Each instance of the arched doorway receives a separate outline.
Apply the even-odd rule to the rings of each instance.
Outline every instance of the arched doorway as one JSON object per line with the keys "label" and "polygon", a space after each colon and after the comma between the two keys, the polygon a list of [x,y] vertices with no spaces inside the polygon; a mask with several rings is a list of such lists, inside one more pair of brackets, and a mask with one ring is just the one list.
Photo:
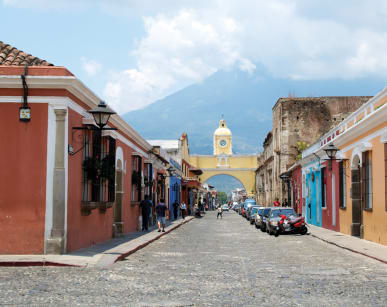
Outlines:
{"label": "arched doorway", "polygon": [[363,225],[362,216],[362,208],[361,201],[362,197],[361,184],[361,157],[357,154],[353,156],[351,164],[351,175],[352,183],[351,187],[352,193],[352,214],[351,235],[354,236],[361,237],[362,231],[362,223]]}

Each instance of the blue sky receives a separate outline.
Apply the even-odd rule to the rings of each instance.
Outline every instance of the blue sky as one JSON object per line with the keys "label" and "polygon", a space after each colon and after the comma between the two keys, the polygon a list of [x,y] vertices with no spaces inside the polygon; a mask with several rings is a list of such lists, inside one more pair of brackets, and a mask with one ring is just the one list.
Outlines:
{"label": "blue sky", "polygon": [[219,70],[236,69],[251,73],[262,64],[272,76],[293,79],[375,78],[386,79],[387,72],[387,0],[327,0],[323,1],[307,0],[125,0],[0,0],[0,40],[22,50],[58,65],[65,66],[120,113],[141,108],[186,86],[200,81]]}

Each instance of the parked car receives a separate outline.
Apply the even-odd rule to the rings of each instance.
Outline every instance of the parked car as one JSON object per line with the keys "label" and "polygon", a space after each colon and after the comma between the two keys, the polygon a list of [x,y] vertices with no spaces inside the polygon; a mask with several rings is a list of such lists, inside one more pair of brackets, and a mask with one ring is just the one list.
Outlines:
{"label": "parked car", "polygon": [[265,208],[266,207],[259,207],[256,214],[255,213],[255,217],[254,221],[255,225],[256,228],[260,228],[261,222],[262,217],[261,217],[263,212]]}
{"label": "parked car", "polygon": [[239,215],[242,215],[243,210],[244,206],[244,202],[241,202],[239,206],[239,210],[238,211]]}
{"label": "parked car", "polygon": [[232,209],[236,212],[240,211],[239,210],[239,204],[237,203],[233,205]]}
{"label": "parked car", "polygon": [[225,211],[229,211],[229,207],[228,204],[224,204],[222,207],[222,210]]}
{"label": "parked car", "polygon": [[270,211],[270,212],[266,221],[267,232],[271,235],[275,233],[278,229],[277,229],[279,225],[278,224],[281,219],[281,215],[286,215],[284,216],[288,217],[292,216],[297,217],[297,215],[293,208],[285,207],[273,207]]}
{"label": "parked car", "polygon": [[246,214],[246,217],[249,222],[251,218],[251,213],[253,208],[257,208],[260,207],[256,205],[254,206],[255,205],[248,207]]}
{"label": "parked car", "polygon": [[271,210],[271,207],[266,207],[263,211],[261,215],[260,224],[260,228],[262,232],[265,232],[266,230],[266,219],[267,219],[269,214]]}
{"label": "parked car", "polygon": [[244,203],[244,209],[242,215],[243,216],[246,218],[247,217],[246,213],[247,211],[251,206],[255,206],[256,205],[256,201],[253,199],[246,199]]}
{"label": "parked car", "polygon": [[261,207],[257,206],[253,206],[253,208],[252,206],[249,214],[249,218],[250,224],[256,223],[255,222],[255,218],[257,214],[258,210]]}

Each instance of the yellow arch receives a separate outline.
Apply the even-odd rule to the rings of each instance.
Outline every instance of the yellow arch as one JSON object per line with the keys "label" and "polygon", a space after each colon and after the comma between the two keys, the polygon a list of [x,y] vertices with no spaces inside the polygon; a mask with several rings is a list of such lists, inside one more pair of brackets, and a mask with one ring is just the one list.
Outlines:
{"label": "yellow arch", "polygon": [[248,195],[255,194],[255,171],[257,168],[258,164],[256,155],[220,155],[216,156],[210,155],[192,155],[190,158],[190,163],[196,167],[201,169],[204,173],[198,178],[204,183],[210,178],[217,175],[229,175],[234,177],[240,181],[244,186]]}

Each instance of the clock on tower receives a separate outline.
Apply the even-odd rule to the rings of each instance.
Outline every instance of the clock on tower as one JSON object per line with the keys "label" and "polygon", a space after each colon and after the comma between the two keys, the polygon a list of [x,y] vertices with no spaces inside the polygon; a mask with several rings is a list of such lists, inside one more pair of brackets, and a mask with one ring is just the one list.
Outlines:
{"label": "clock on tower", "polygon": [[219,127],[215,130],[214,135],[214,155],[231,155],[232,153],[232,135],[231,131],[227,127],[226,122],[223,118],[219,123]]}

